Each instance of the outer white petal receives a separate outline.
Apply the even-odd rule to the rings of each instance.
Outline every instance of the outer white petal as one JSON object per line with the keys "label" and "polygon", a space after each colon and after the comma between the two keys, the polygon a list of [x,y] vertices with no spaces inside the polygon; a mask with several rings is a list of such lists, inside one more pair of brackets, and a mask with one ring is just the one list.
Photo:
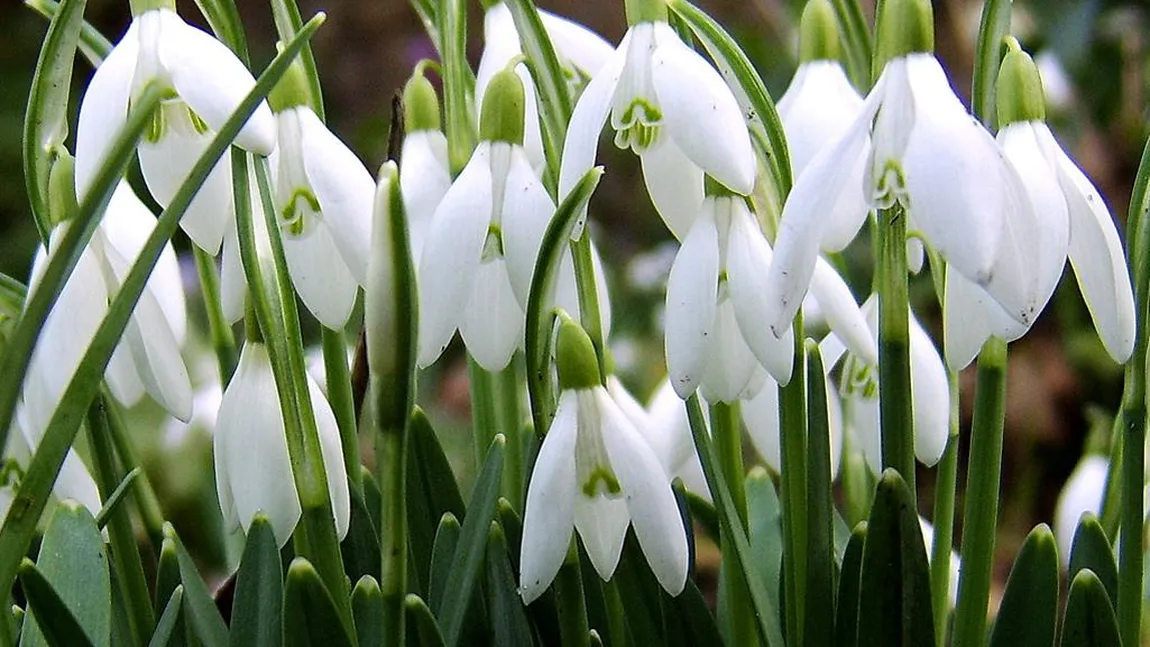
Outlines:
{"label": "outer white petal", "polygon": [[846,407],[848,412],[847,417],[847,426],[854,435],[854,445],[861,448],[867,463],[875,474],[880,474],[882,470],[882,461],[879,398],[877,394],[872,399],[856,394],[848,397]]}
{"label": "outer white petal", "polygon": [[548,224],[555,210],[555,206],[546,190],[532,169],[522,148],[512,146],[511,150],[510,163],[504,189],[502,211],[502,235],[507,269],[515,295],[521,307],[526,308],[531,279],[542,240]]}
{"label": "outer white petal", "polygon": [[499,2],[485,11],[483,16],[484,46],[476,73],[475,94],[475,104],[477,108],[482,105],[482,99],[493,76],[507,66],[511,59],[522,53],[519,38],[510,9],[505,2]]}
{"label": "outer white petal", "polygon": [[941,458],[949,437],[949,419],[950,409],[949,388],[946,371],[931,338],[911,314],[910,327],[910,359],[916,458],[923,464],[932,466]]}
{"label": "outer white petal", "polygon": [[335,243],[357,283],[365,285],[370,246],[375,184],[371,175],[351,150],[324,126],[309,108],[296,108],[299,118],[305,169]]}
{"label": "outer white petal", "polygon": [[718,304],[709,341],[705,348],[706,367],[700,389],[707,401],[729,403],[738,400],[747,391],[757,369],[762,370],[740,331],[735,315],[735,308],[731,298],[726,298]]}
{"label": "outer white petal", "polygon": [[559,182],[559,199],[564,198],[588,170],[594,166],[600,134],[606,122],[616,88],[627,57],[627,49],[631,33],[630,29],[610,59],[596,74],[584,90],[572,113],[564,143]]}
{"label": "outer white petal", "polygon": [[221,306],[224,317],[230,323],[236,323],[243,317],[244,311],[247,286],[240,255],[236,225],[234,220],[229,226],[224,239],[220,271],[221,293]]}
{"label": "outer white petal", "polygon": [[326,223],[321,223],[302,237],[283,235],[283,246],[290,276],[296,291],[310,312],[326,327],[335,330],[340,330],[345,326],[354,306],[357,290],[357,283],[336,247]]}
{"label": "outer white petal", "polygon": [[81,101],[77,129],[75,160],[75,181],[77,196],[82,200],[112,142],[127,121],[128,103],[138,55],[138,25],[134,20],[126,33],[95,72]]}
{"label": "outer white petal", "polygon": [[[166,207],[174,197],[194,165],[213,137],[212,133],[199,134],[186,132],[181,128],[172,127],[166,130],[163,138],[157,143],[141,142],[138,151],[141,170],[149,190],[159,204]],[[197,246],[214,256],[219,250],[221,242],[229,222],[234,220],[231,174],[231,157],[224,154],[211,170],[205,182],[196,193],[185,214],[180,219],[181,226]]]}
{"label": "outer white petal", "polygon": [[479,264],[472,282],[472,293],[463,310],[459,327],[460,333],[470,353],[484,369],[492,372],[501,370],[507,366],[515,350],[521,343],[525,321],[524,311],[517,301],[508,277],[506,264],[502,258]]}
{"label": "outer white petal", "polygon": [[982,289],[948,266],[946,272],[946,287],[944,301],[944,346],[947,364],[952,370],[959,371],[969,365],[979,353],[986,340],[995,335],[1007,340],[1016,339],[1027,331],[1027,326],[1017,322],[1007,315],[993,298]]}
{"label": "outer white petal", "polygon": [[557,51],[558,55],[586,75],[592,76],[607,63],[614,51],[613,47],[603,38],[583,25],[541,9],[539,14],[545,28]]}
{"label": "outer white petal", "polygon": [[318,383],[308,375],[308,386],[312,407],[315,415],[318,434],[321,446],[321,452],[330,494],[330,498],[338,537],[342,541],[348,532],[350,521],[350,496],[348,476],[343,454],[337,421],[331,408]]}
{"label": "outer white petal", "polygon": [[444,197],[432,220],[418,274],[420,301],[418,364],[422,367],[434,362],[449,342],[461,318],[459,308],[470,300],[472,282],[478,269],[492,210],[492,183],[490,165],[490,146],[480,143],[468,164]]}
{"label": "outer white petal", "polygon": [[404,139],[401,158],[402,164],[399,174],[401,190],[409,225],[413,256],[413,260],[418,268],[423,242],[426,237],[434,211],[452,184],[446,161],[446,138],[440,130],[408,133]]}
{"label": "outer white petal", "polygon": [[693,163],[671,138],[663,138],[641,155],[641,161],[644,181],[653,203],[668,228],[677,239],[682,240],[690,229],[698,213],[699,206],[703,200],[703,171]]}
{"label": "outer white petal", "polygon": [[94,515],[98,514],[102,507],[102,503],[95,483],[89,471],[74,450],[69,449],[53,487],[54,494],[61,500],[71,499],[76,501],[85,507]]}
{"label": "outer white petal", "polygon": [[793,173],[796,177],[800,175],[819,150],[844,136],[862,108],[863,100],[849,82],[840,62],[831,60],[818,60],[801,63],[789,86],[776,106],[785,131]]}
{"label": "outer white petal", "polygon": [[145,392],[144,386],[141,382],[134,364],[131,351],[127,343],[120,343],[114,350],[104,376],[113,397],[125,407],[131,408],[138,404],[143,397]]}
{"label": "outer white petal", "polygon": [[616,475],[624,492],[636,535],[651,568],[662,587],[672,595],[679,595],[685,584],[688,566],[688,554],[686,532],[667,476],[654,454],[603,389],[596,389],[595,396],[600,405],[604,445]]}
{"label": "outer white petal", "polygon": [[607,377],[606,387],[609,393],[626,417],[644,436],[650,442],[651,435],[646,428],[650,424],[649,415],[642,405],[616,376],[612,374]]}
{"label": "outer white petal", "polygon": [[869,364],[878,364],[878,353],[874,338],[849,288],[833,267],[820,257],[816,262],[816,267],[811,279],[810,291],[818,301],[822,313],[830,327],[852,352]]}
{"label": "outer white petal", "polygon": [[1109,462],[1105,456],[1094,454],[1083,457],[1068,478],[1058,498],[1054,518],[1054,530],[1063,564],[1068,564],[1074,535],[1081,516],[1087,512],[1099,514],[1102,506],[1105,487],[1109,470]]}
{"label": "outer white petal", "polygon": [[622,498],[608,498],[603,496],[587,497],[580,492],[575,496],[575,524],[591,562],[601,579],[606,581],[611,578],[618,564],[630,519],[626,501]]}
{"label": "outer white petal", "polygon": [[752,443],[759,454],[770,467],[777,472],[781,472],[781,450],[779,434],[779,424],[778,384],[769,378],[756,395],[742,403],[742,416]]}
{"label": "outer white petal", "polygon": [[[180,97],[214,130],[219,130],[255,83],[253,76],[231,50],[207,33],[186,23],[173,12],[161,10],[164,19],[160,44],[160,56]],[[255,112],[241,130],[235,141],[236,145],[257,154],[267,156],[276,146],[276,131],[273,116],[266,102],[260,103]]]}
{"label": "outer white petal", "polygon": [[558,572],[570,544],[574,520],[575,499],[578,495],[574,457],[577,433],[578,397],[574,391],[566,391],[561,396],[554,420],[542,444],[533,470],[526,497],[520,559],[520,594],[525,604],[531,603],[549,586]]}
{"label": "outer white petal", "polygon": [[729,87],[716,70],[698,54],[685,46],[667,23],[656,23],[655,32],[658,46],[653,55],[651,74],[664,119],[665,133],[670,136],[696,165],[733,191],[748,195],[753,190],[757,166],[743,114]]}
{"label": "outer white petal", "polygon": [[684,403],[674,390],[669,378],[661,382],[648,407],[649,424],[646,429],[640,428],[647,436],[648,443],[665,469],[668,475],[675,473],[679,467],[689,462],[695,454],[695,450]]}
{"label": "outer white petal", "polygon": [[[213,458],[217,497],[220,507],[226,533],[233,533],[242,527],[235,507],[230,474],[225,456],[224,444],[220,434],[213,434]],[[212,417],[216,416],[219,411],[212,411]],[[214,423],[212,427],[214,432]]]}
{"label": "outer white petal", "polygon": [[1131,355],[1135,337],[1135,317],[1132,291],[1121,242],[1105,203],[1089,180],[1055,143],[1051,137],[1050,143],[1057,153],[1059,180],[1068,201],[1070,221],[1069,258],[1093,321],[1108,352],[1116,361],[1125,362]]}
{"label": "outer white petal", "polygon": [[705,210],[690,230],[672,266],[667,284],[665,327],[665,343],[668,368],[675,391],[684,399],[694,392],[703,377],[708,361],[707,353],[716,313],[716,303],[719,272],[719,253],[718,234],[713,216]]}

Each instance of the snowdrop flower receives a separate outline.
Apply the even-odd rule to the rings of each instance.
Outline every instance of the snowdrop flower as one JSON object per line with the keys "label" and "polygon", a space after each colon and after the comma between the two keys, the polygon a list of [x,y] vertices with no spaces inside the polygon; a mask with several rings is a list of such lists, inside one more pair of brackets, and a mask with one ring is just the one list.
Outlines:
{"label": "snowdrop flower", "polygon": [[[777,473],[782,473],[778,384],[768,376],[759,391],[751,397],[742,401],[741,411],[752,445],[765,462]],[[830,473],[833,479],[838,473],[843,447],[843,414],[838,395],[831,383],[829,372],[834,367],[832,363],[824,362],[824,375],[826,399],[829,427],[831,458]]]}
{"label": "snowdrop flower", "polygon": [[486,371],[503,370],[522,339],[527,295],[533,268],[548,220],[555,210],[553,202],[528,162],[523,146],[523,88],[516,74],[506,70],[495,76],[485,99],[480,133],[482,140],[434,213],[424,245],[418,276],[421,303],[418,362],[421,367],[436,361],[458,328],[469,352]]}
{"label": "snowdrop flower", "polygon": [[449,169],[446,137],[440,129],[440,115],[438,98],[430,82],[423,76],[421,63],[405,86],[403,98],[405,134],[401,152],[402,165],[399,171],[400,186],[408,221],[413,262],[418,268],[423,245],[434,213],[452,183]]}
{"label": "snowdrop flower", "polygon": [[[278,546],[286,545],[302,513],[293,475],[279,399],[266,346],[260,342],[245,342],[234,376],[225,390],[220,404],[214,441],[214,453],[217,493],[224,518],[232,530],[241,527],[246,533],[255,514],[261,510],[269,517]],[[316,422],[338,536],[341,540],[347,533],[350,519],[350,493],[336,421],[330,406],[315,382],[308,376],[308,390],[316,418]]]}
{"label": "snowdrop flower", "polygon": [[1109,474],[1109,462],[1106,456],[1099,454],[1089,454],[1081,459],[1065,483],[1057,501],[1054,518],[1054,531],[1060,555],[1064,565],[1068,564],[1075,533],[1082,515],[1089,512],[1098,516],[1101,512],[1106,484]]}
{"label": "snowdrop flower", "polygon": [[667,475],[638,430],[599,381],[599,369],[589,337],[567,316],[560,326],[556,350],[561,392],[555,417],[539,451],[527,493],[520,564],[520,594],[526,604],[535,600],[551,584],[567,553],[573,528],[577,530],[600,577],[609,581],[617,566],[628,526],[633,524],[639,543],[657,580],[671,595],[679,595],[685,584],[688,566],[687,537]]}
{"label": "snowdrop flower", "polygon": [[704,172],[735,193],[746,195],[752,191],[757,167],[743,115],[730,89],[712,66],[682,42],[667,22],[667,9],[663,0],[632,0],[626,3],[630,28],[611,58],[594,76],[574,108],[564,144],[559,184],[560,197],[564,197],[595,163],[599,135],[609,117],[616,147],[632,150],[641,157],[644,178],[652,200],[671,232],[681,240],[685,237],[704,197],[703,177]]}
{"label": "snowdrop flower", "polygon": [[[596,33],[579,24],[543,10],[537,11],[565,74],[571,84],[576,86],[572,95],[609,59],[613,51],[611,45]],[[504,68],[515,58],[522,55],[519,36],[510,10],[505,1],[492,2],[488,0],[483,3],[486,7],[484,15],[484,47],[476,75],[475,104],[480,107],[488,87],[495,74]],[[515,70],[524,85],[525,101],[524,149],[535,172],[541,172],[545,163],[534,80],[524,64],[515,65]]]}
{"label": "snowdrop flower", "polygon": [[708,501],[712,499],[694,443],[684,402],[679,397],[668,378],[660,383],[646,409],[647,424],[645,428],[640,428],[669,477],[682,479],[685,488]]}
{"label": "snowdrop flower", "polygon": [[270,97],[275,113],[279,144],[270,161],[274,170],[275,205],[289,273],[298,294],[308,308],[322,324],[332,329],[343,329],[353,308],[358,287],[366,283],[375,183],[361,161],[320,120],[308,104],[308,91],[301,62],[296,61]]}
{"label": "snowdrop flower", "polygon": [[[765,274],[771,260],[771,249],[752,216],[743,197],[735,196],[709,181],[710,194],[701,205],[700,214],[687,235],[671,269],[667,285],[666,328],[667,363],[675,390],[684,400],[701,384],[704,397],[713,402],[730,402],[756,392],[760,385],[752,380],[760,364],[778,383],[786,384],[791,377],[794,343],[789,328],[779,340],[763,325],[766,303],[763,299]],[[814,285],[822,310],[830,323],[863,356],[877,361],[877,350],[865,322],[847,287],[828,264],[816,271]]]}
{"label": "snowdrop flower", "polygon": [[[155,0],[144,3],[149,9],[136,14],[128,30],[95,73],[81,103],[77,132],[75,181],[78,196],[84,196],[115,137],[125,123],[131,103],[148,81],[158,80],[172,90],[172,97],[164,100],[138,151],[143,176],[156,201],[167,206],[199,157],[255,82],[250,72],[227,47],[203,31],[184,22],[176,13],[172,0]],[[180,224],[197,245],[211,254],[216,254],[232,214],[230,158],[224,154],[194,198]],[[235,140],[237,146],[261,155],[269,155],[275,147],[276,133],[272,115],[266,104],[262,102]]]}
{"label": "snowdrop flower", "polygon": [[[910,369],[915,453],[918,460],[925,465],[934,465],[941,457],[949,437],[949,388],[946,371],[932,340],[910,312]],[[851,353],[846,353],[840,388],[844,401],[846,427],[852,432],[868,463],[877,475],[881,473],[882,463],[878,370],[877,362],[870,363]],[[845,346],[833,333],[821,343],[825,366],[832,367],[844,356]],[[878,333],[878,300],[873,295],[862,307],[876,341]]]}
{"label": "snowdrop flower", "polygon": [[[921,237],[941,254],[955,270],[986,289],[1011,317],[1023,323],[1033,320],[1037,307],[1019,250],[1026,247],[1007,223],[1034,217],[992,136],[966,112],[950,87],[945,73],[934,55],[931,5],[925,0],[887,1],[878,22],[880,57],[886,65],[853,124],[843,137],[814,156],[798,179],[785,204],[775,248],[776,254],[767,281],[768,323],[777,335],[784,331],[801,304],[820,250],[833,249],[849,241],[863,221],[857,212],[837,211],[837,207],[852,202],[841,197],[861,182],[870,208],[889,208],[899,202],[906,210],[909,230],[921,233]],[[861,176],[857,159],[865,155]]]}
{"label": "snowdrop flower", "polygon": [[[999,120],[1003,125],[997,138],[1013,171],[1017,173],[1037,221],[1017,223],[1019,228],[1030,227],[1026,234],[1029,270],[1038,311],[1042,309],[1055,291],[1068,256],[1089,312],[1107,351],[1117,362],[1125,362],[1132,352],[1135,336],[1135,319],[1133,295],[1122,244],[1107,207],[1094,186],[1057,143],[1046,124],[1042,85],[1033,60],[1015,44],[1003,63],[998,80]],[[1015,322],[987,292],[948,267],[944,311],[946,360],[955,371],[969,365],[989,336],[999,336],[1010,342],[1029,330],[1029,323]]]}

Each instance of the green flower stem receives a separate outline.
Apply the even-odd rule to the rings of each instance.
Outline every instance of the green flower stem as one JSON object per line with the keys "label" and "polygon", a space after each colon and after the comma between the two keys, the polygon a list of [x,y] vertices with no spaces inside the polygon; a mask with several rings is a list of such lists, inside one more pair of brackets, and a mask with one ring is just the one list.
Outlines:
{"label": "green flower stem", "polygon": [[339,430],[344,461],[352,487],[361,490],[360,453],[356,414],[347,355],[347,345],[345,333],[322,327],[322,349],[325,369],[327,397],[336,418]]}
{"label": "green flower stem", "polygon": [[909,353],[909,307],[906,252],[906,212],[900,205],[878,211],[879,265],[878,271],[880,308],[879,321],[879,387],[882,446],[882,464],[884,468],[892,467],[901,473],[913,497],[915,490],[915,463]]}
{"label": "green flower stem", "polygon": [[445,124],[445,132],[448,143],[449,167],[453,177],[459,173],[467,163],[476,144],[476,125],[468,98],[475,84],[466,57],[466,31],[467,13],[465,0],[445,0],[440,7],[440,18],[443,42],[443,69]]}
{"label": "green flower stem", "polygon": [[865,94],[871,88],[871,61],[873,49],[870,32],[861,8],[857,0],[833,0],[832,4],[838,18],[844,46],[844,63],[849,76],[856,89]]}
{"label": "green flower stem", "polygon": [[577,289],[577,294],[580,311],[580,324],[591,339],[596,352],[596,357],[599,366],[601,382],[605,385],[610,366],[606,357],[606,345],[605,332],[602,327],[602,320],[589,232],[584,224],[582,234],[571,243],[573,260]]}
{"label": "green flower stem", "polygon": [[558,612],[561,643],[562,647],[590,647],[590,630],[588,622],[576,540],[573,535],[567,555],[554,582]]}
{"label": "green flower stem", "polygon": [[477,467],[482,466],[487,450],[500,428],[500,417],[497,409],[499,397],[495,375],[483,369],[475,359],[468,354],[468,367],[470,399],[472,412],[472,429]]}
{"label": "green flower stem", "polygon": [[106,409],[109,422],[109,428],[116,452],[123,466],[125,473],[137,468],[141,469],[139,476],[135,478],[132,484],[134,498],[140,519],[155,555],[159,555],[163,542],[163,532],[164,516],[158,497],[131,441],[127,427],[118,408],[112,407]]}
{"label": "green flower stem", "polygon": [[[133,645],[146,645],[151,635],[155,619],[150,594],[127,506],[119,505],[112,510],[107,526],[110,543],[110,559],[127,608],[127,621]],[[95,469],[94,474],[102,500],[107,501],[128,472],[117,464],[112,436],[112,426],[108,412],[114,405],[106,393],[97,397],[88,409],[87,420]]]}
{"label": "green flower stem", "polygon": [[380,427],[376,440],[377,462],[377,476],[383,496],[381,496],[381,558],[382,570],[380,583],[383,599],[383,617],[382,622],[385,647],[401,647],[404,643],[404,600],[407,593],[407,515],[406,496],[407,430],[406,425],[397,429]]}
{"label": "green flower stem", "polygon": [[784,551],[783,558],[784,588],[787,644],[801,645],[804,618],[806,574],[807,536],[807,425],[803,322],[801,312],[792,323],[795,343],[795,357],[791,381],[780,389],[780,437],[781,477],[780,498],[782,506]]}
{"label": "green flower stem", "polygon": [[990,338],[983,347],[979,359],[964,505],[963,537],[961,551],[963,558],[954,623],[953,645],[978,647],[986,643],[987,606],[992,573],[1001,468],[1006,389],[1007,351],[1006,342],[999,338]]}
{"label": "green flower stem", "polygon": [[933,612],[937,647],[945,647],[949,610],[950,566],[953,538],[953,528],[958,457],[959,407],[959,391],[958,374],[948,370],[948,380],[950,395],[950,435],[937,469],[932,520],[934,527],[933,547],[931,545],[931,584]]}
{"label": "green flower stem", "polygon": [[230,325],[224,317],[221,304],[219,279],[214,259],[197,246],[193,245],[193,255],[201,288],[201,292],[206,313],[211,343],[216,357],[221,385],[228,385],[235,369],[238,359],[234,336]]}
{"label": "green flower stem", "polygon": [[972,99],[974,112],[988,129],[993,133],[997,125],[996,94],[997,78],[1000,70],[1004,38],[1010,34],[1012,5],[1012,0],[988,0],[983,6],[978,35],[972,83]]}
{"label": "green flower stem", "polygon": [[496,376],[498,389],[497,411],[500,417],[500,432],[506,437],[506,450],[502,474],[502,496],[518,511],[524,510],[525,480],[524,476],[525,462],[523,447],[523,427],[521,395],[525,388],[525,383],[520,370],[518,359],[514,356],[511,363]]}
{"label": "green flower stem", "polygon": [[[713,445],[738,516],[738,521],[743,531],[747,531],[747,505],[745,489],[745,469],[742,452],[741,417],[739,402],[732,403],[715,403],[710,406],[710,414]],[[757,629],[754,623],[754,613],[744,592],[747,588],[744,573],[736,566],[737,562],[733,554],[725,554],[721,564],[721,577],[720,581],[730,621],[731,634],[728,638],[732,644],[753,644],[757,638]],[[723,547],[732,545],[728,532],[720,527],[720,540]]]}

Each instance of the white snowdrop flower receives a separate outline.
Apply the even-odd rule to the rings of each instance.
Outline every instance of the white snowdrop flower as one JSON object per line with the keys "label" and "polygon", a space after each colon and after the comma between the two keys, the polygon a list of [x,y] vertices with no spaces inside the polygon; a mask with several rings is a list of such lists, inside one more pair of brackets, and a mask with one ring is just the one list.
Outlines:
{"label": "white snowdrop flower", "polygon": [[[763,460],[777,473],[782,473],[778,384],[768,376],[759,390],[751,397],[742,401],[741,408],[744,423],[753,446]],[[843,414],[838,393],[831,382],[829,374],[834,364],[824,360],[824,371],[823,378],[825,382],[826,404],[829,426],[831,458],[830,472],[832,479],[837,476],[842,454],[843,424]]]}
{"label": "white snowdrop flower", "polygon": [[679,595],[685,584],[688,567],[687,535],[666,473],[645,439],[599,380],[599,369],[589,337],[568,317],[560,325],[556,351],[561,392],[555,417],[540,449],[527,491],[520,565],[520,594],[526,604],[535,600],[552,583],[570,546],[572,529],[578,531],[594,568],[605,581],[611,578],[618,563],[628,526],[633,525],[640,545],[657,580],[671,595]]}
{"label": "white snowdrop flower", "polygon": [[404,88],[404,112],[405,134],[400,157],[399,181],[408,223],[413,262],[418,269],[424,242],[434,213],[452,183],[449,167],[446,137],[440,129],[440,115],[437,95],[430,83],[423,75],[419,66]]}
{"label": "white snowdrop flower", "polygon": [[1088,512],[1097,515],[1101,514],[1106,484],[1109,474],[1109,461],[1106,456],[1098,454],[1089,454],[1081,459],[1065,483],[1057,501],[1054,516],[1054,532],[1061,558],[1064,565],[1068,564],[1075,533],[1082,515]]}
{"label": "white snowdrop flower", "polygon": [[[137,152],[147,186],[158,203],[167,205],[215,134],[255,84],[251,73],[227,47],[205,32],[184,22],[175,12],[174,2],[157,0],[153,7],[135,16],[128,30],[96,71],[81,102],[77,131],[75,182],[78,196],[84,196],[114,139],[125,123],[132,101],[148,82],[156,79],[171,90],[173,95],[165,100]],[[225,153],[197,193],[180,224],[197,245],[214,256],[219,248],[232,213],[230,158]],[[236,145],[260,155],[269,155],[276,146],[275,126],[267,103],[261,103],[235,140]]]}
{"label": "white snowdrop flower", "polygon": [[675,391],[669,378],[662,381],[652,397],[646,409],[648,423],[645,432],[648,443],[663,466],[669,477],[682,479],[685,488],[709,501],[713,500],[695,447],[686,408],[683,401]]}
{"label": "white snowdrop flower", "polygon": [[[214,441],[214,453],[217,492],[224,519],[231,529],[242,527],[246,533],[255,514],[261,511],[267,515],[278,543],[281,547],[287,543],[302,513],[293,475],[278,394],[267,349],[263,342],[245,342],[234,376],[225,390],[220,404]],[[347,473],[334,414],[315,381],[308,377],[308,392],[312,403],[338,536],[341,540],[347,533],[350,520],[350,497]]]}

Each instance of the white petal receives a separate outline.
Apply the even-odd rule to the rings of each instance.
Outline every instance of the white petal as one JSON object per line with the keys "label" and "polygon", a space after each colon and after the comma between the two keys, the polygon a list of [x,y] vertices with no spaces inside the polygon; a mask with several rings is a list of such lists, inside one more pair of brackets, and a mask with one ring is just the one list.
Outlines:
{"label": "white petal", "polygon": [[[230,479],[230,471],[226,463],[224,443],[224,434],[213,434],[213,457],[217,496],[226,532],[230,534],[242,528],[236,509]],[[213,417],[219,412],[212,413]]]}
{"label": "white petal", "polygon": [[525,321],[525,315],[516,298],[509,281],[506,264],[503,259],[495,259],[480,264],[474,275],[472,293],[463,310],[459,330],[469,352],[484,369],[492,372],[499,371],[507,366],[515,350],[521,343]]}
{"label": "white petal", "polygon": [[114,139],[126,123],[128,111],[128,103],[138,55],[137,25],[134,20],[124,36],[94,73],[81,101],[77,127],[75,163],[75,185],[78,198],[82,200]]}
{"label": "white petal", "polygon": [[686,155],[671,138],[664,138],[641,154],[641,162],[644,181],[653,204],[672,234],[680,241],[687,234],[698,213],[699,206],[703,200],[703,172]]}
{"label": "white petal", "polygon": [[604,389],[597,389],[594,394],[601,407],[603,441],[614,471],[625,494],[626,502],[639,543],[656,578],[665,590],[672,595],[679,595],[687,578],[688,554],[686,533],[668,477],[651,450],[606,393]]}
{"label": "white petal", "polygon": [[440,130],[409,133],[404,139],[399,176],[402,195],[410,231],[413,260],[418,268],[422,246],[435,210],[451,185],[451,179],[446,160],[447,151],[446,138]]}
{"label": "white petal", "polygon": [[335,243],[352,274],[360,285],[365,285],[370,246],[375,184],[371,175],[351,150],[324,126],[309,108],[297,108],[299,118],[305,169]]}
{"label": "white petal", "polygon": [[575,524],[591,562],[599,576],[605,581],[611,578],[618,564],[630,519],[626,501],[622,498],[608,498],[603,496],[587,497],[580,492],[575,496]]}
{"label": "white petal", "polygon": [[853,432],[854,438],[852,445],[860,448],[867,462],[874,474],[880,474],[882,470],[882,460],[879,397],[876,391],[875,397],[871,398],[864,397],[860,394],[855,394],[848,396],[846,404],[848,427]]}
{"label": "white petal", "polygon": [[577,394],[568,390],[561,395],[555,417],[539,451],[527,490],[520,558],[520,594],[525,604],[531,603],[550,585],[561,566],[570,544],[574,520],[574,511],[577,488],[574,457],[577,431]]}
{"label": "white petal", "polygon": [[348,476],[343,454],[337,421],[329,403],[315,380],[308,376],[308,390],[316,420],[316,424],[321,447],[321,453],[326,474],[337,534],[341,541],[346,537],[350,522],[350,496]]}
{"label": "white petal", "polygon": [[761,368],[754,355],[741,334],[735,315],[735,310],[732,299],[728,298],[721,301],[718,305],[709,341],[705,348],[706,369],[700,386],[703,396],[710,402],[734,402],[746,391],[757,369]]}
{"label": "white petal", "polygon": [[564,142],[559,182],[559,192],[560,200],[565,197],[588,170],[594,166],[599,138],[607,119],[613,97],[625,62],[630,35],[630,29],[609,61],[599,70],[584,90],[573,110]]}
{"label": "white petal", "polygon": [[850,351],[869,364],[878,364],[878,353],[873,336],[849,288],[832,266],[820,257],[817,261],[810,288],[811,293],[818,299],[821,311],[833,331],[846,345]]}
{"label": "white petal", "polygon": [[607,377],[606,388],[611,396],[630,422],[649,440],[651,435],[646,428],[650,422],[647,412],[639,402],[616,376],[612,374]]}
{"label": "white petal", "polygon": [[555,210],[555,206],[546,190],[532,169],[521,147],[511,147],[510,163],[504,189],[502,212],[502,235],[507,269],[515,295],[521,307],[525,309],[528,299],[531,280],[542,240],[548,224]]}
{"label": "white petal", "polygon": [[102,504],[97,487],[90,473],[75,451],[70,449],[67,453],[53,487],[53,493],[61,500],[75,500],[86,508],[94,515],[98,514],[102,508]]}
{"label": "white petal", "polygon": [[593,76],[607,63],[614,51],[613,47],[603,38],[583,25],[544,10],[538,10],[545,29],[559,56],[587,76]]}
{"label": "white petal", "polygon": [[1094,454],[1083,457],[1068,478],[1059,496],[1054,516],[1055,534],[1063,564],[1068,564],[1074,535],[1081,517],[1086,511],[1097,515],[1101,511],[1106,482],[1109,474],[1109,462],[1105,456]]}
{"label": "white petal", "polygon": [[449,342],[461,318],[460,305],[470,301],[471,286],[478,268],[491,217],[492,201],[492,185],[489,161],[490,147],[481,143],[437,209],[429,230],[418,275],[420,302],[418,364],[424,367],[435,361]]}
{"label": "white petal", "polygon": [[510,9],[505,2],[500,2],[485,10],[483,18],[484,47],[476,73],[475,86],[475,106],[480,107],[490,81],[495,74],[505,68],[512,58],[522,53],[518,35]]}
{"label": "white petal", "polygon": [[703,378],[708,359],[707,354],[709,337],[714,326],[719,270],[719,257],[718,234],[713,216],[705,212],[696,222],[687,236],[672,266],[667,284],[665,327],[665,343],[668,369],[676,392],[684,399],[693,393]]}
{"label": "white petal", "polygon": [[[161,11],[164,20],[160,51],[161,59],[178,94],[214,130],[220,130],[231,114],[255,84],[252,74],[229,48],[205,32],[186,23],[172,11]],[[276,134],[273,116],[265,100],[260,103],[235,140],[236,145],[259,155],[269,155],[276,145]]]}
{"label": "white petal", "polygon": [[910,361],[916,458],[923,464],[933,466],[941,458],[949,437],[949,421],[950,409],[949,388],[946,371],[931,339],[912,313],[910,321]]}
{"label": "white petal", "polygon": [[648,407],[648,426],[639,430],[645,433],[649,444],[668,474],[672,474],[695,454],[695,450],[684,403],[675,391],[669,379],[664,379],[660,384]]}
{"label": "white petal", "polygon": [[113,397],[125,407],[130,408],[139,403],[145,392],[144,387],[137,373],[128,343],[119,343],[114,350],[104,376]]}
{"label": "white petal", "polygon": [[1015,321],[1007,315],[993,298],[982,289],[948,266],[946,272],[946,287],[944,301],[944,345],[947,364],[953,371],[960,371],[971,363],[978,354],[986,340],[995,335],[1007,340],[1016,339],[1026,332],[1028,327]]}
{"label": "white petal", "polygon": [[221,294],[221,304],[223,315],[228,322],[233,324],[237,322],[243,317],[244,313],[247,286],[240,255],[236,225],[234,221],[229,226],[223,242],[223,251],[220,270]]}
{"label": "white petal", "polygon": [[322,223],[312,228],[305,236],[299,237],[285,234],[282,241],[289,272],[294,287],[308,309],[323,325],[332,330],[341,330],[346,324],[355,303],[357,291],[357,283],[338,251],[326,223]]}
{"label": "white petal", "polygon": [[1117,361],[1124,362],[1131,356],[1136,332],[1133,296],[1121,242],[1114,224],[1102,198],[1087,178],[1061,149],[1057,147],[1059,180],[1068,201],[1070,221],[1069,256],[1084,299],[1107,352]]}
{"label": "white petal", "polygon": [[658,45],[652,57],[651,75],[663,115],[665,133],[671,137],[695,165],[735,192],[748,195],[753,190],[757,165],[743,114],[729,87],[717,71],[698,54],[684,45],[667,23],[656,23],[654,28]]}
{"label": "white petal", "polygon": [[776,472],[781,472],[781,450],[779,434],[780,425],[777,382],[769,378],[756,395],[742,403],[742,416],[751,440],[756,450],[766,463]]}
{"label": "white petal", "polygon": [[862,108],[863,100],[847,79],[841,64],[834,60],[818,60],[801,63],[787,90],[777,104],[777,109],[785,131],[794,177],[800,175],[819,150],[843,137]]}

